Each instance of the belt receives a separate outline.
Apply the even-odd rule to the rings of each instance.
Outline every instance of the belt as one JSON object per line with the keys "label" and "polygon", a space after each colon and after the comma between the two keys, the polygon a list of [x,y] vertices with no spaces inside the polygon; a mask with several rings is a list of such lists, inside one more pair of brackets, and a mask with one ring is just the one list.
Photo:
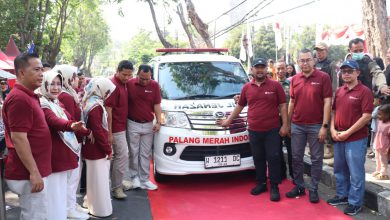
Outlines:
{"label": "belt", "polygon": [[148,123],[153,121],[139,120],[129,119],[129,120],[139,123]]}

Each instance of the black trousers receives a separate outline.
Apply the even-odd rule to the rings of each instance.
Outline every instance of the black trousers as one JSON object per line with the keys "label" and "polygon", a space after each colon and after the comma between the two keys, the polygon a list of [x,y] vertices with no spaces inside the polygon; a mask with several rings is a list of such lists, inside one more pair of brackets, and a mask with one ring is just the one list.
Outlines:
{"label": "black trousers", "polygon": [[281,157],[280,155],[281,149],[280,143],[279,128],[275,128],[268,131],[261,132],[248,130],[249,132],[250,144],[254,162],[256,173],[256,178],[257,184],[262,184],[266,183],[267,178],[266,173],[268,164],[269,177],[271,184],[279,184],[281,181],[281,168],[280,163]]}

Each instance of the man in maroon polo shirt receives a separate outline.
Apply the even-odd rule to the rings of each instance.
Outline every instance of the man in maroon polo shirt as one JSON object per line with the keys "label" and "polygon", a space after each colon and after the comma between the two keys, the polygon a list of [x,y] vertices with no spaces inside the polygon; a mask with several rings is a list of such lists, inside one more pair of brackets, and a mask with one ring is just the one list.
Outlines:
{"label": "man in maroon polo shirt", "polygon": [[[129,165],[130,175],[133,184],[133,188],[140,187],[143,189],[152,190],[156,190],[158,187],[149,180],[151,152],[152,153],[153,132],[159,132],[161,120],[161,97],[160,88],[157,82],[151,79],[152,75],[152,68],[148,65],[143,64],[138,67],[137,77],[128,81],[128,110],[127,133],[130,144],[130,156]],[[154,118],[156,118],[156,123],[153,125]]]}
{"label": "man in maroon polo shirt", "polygon": [[20,54],[14,61],[17,82],[5,101],[3,107],[3,117],[5,126],[7,145],[9,148],[8,160],[5,168],[5,178],[10,190],[19,195],[19,199],[21,210],[21,214],[20,219],[47,219],[47,176],[51,174],[51,151],[52,151],[50,131],[46,122],[44,114],[41,108],[38,96],[33,91],[41,86],[43,78],[43,67],[39,58],[32,54]]}
{"label": "man in maroon polo shirt", "polygon": [[[240,113],[247,104],[248,106],[248,128],[250,140],[250,144],[256,171],[256,178],[257,184],[251,191],[251,195],[258,195],[267,190],[267,180],[266,171],[268,167],[271,185],[270,201],[280,201],[280,195],[278,185],[281,181],[281,160],[280,155],[281,151],[280,140],[280,136],[286,136],[288,131],[286,95],[281,85],[276,81],[267,78],[267,61],[261,57],[253,62],[251,70],[254,76],[253,80],[249,83],[245,84],[241,92],[239,100],[237,105],[230,116],[224,120],[217,121],[217,124],[227,128],[231,123]],[[279,111],[282,118],[283,124],[280,128]]]}
{"label": "man in maroon polo shirt", "polygon": [[122,184],[124,173],[129,163],[128,144],[126,137],[126,132],[128,108],[128,97],[127,84],[128,80],[132,78],[134,68],[132,63],[128,60],[123,60],[118,64],[117,71],[111,80],[115,84],[116,88],[110,97],[104,102],[107,109],[109,120],[109,139],[112,139],[113,155],[111,174],[111,178],[112,196],[117,199],[123,199],[127,197],[123,190],[128,190],[132,187],[128,183],[125,185]]}
{"label": "man in maroon polo shirt", "polygon": [[302,72],[294,76],[291,81],[290,86],[289,120],[291,123],[291,143],[292,155],[293,175],[296,186],[285,195],[289,198],[293,198],[305,194],[303,174],[304,169],[303,160],[306,144],[309,143],[312,164],[311,169],[311,185],[309,189],[309,198],[311,203],[319,203],[318,191],[318,185],[321,178],[324,151],[323,142],[327,134],[328,125],[330,118],[332,91],[331,81],[328,74],[314,68],[314,60],[311,50],[304,49],[299,52],[298,62]]}
{"label": "man in maroon polo shirt", "polygon": [[340,66],[341,70],[342,78],[345,84],[336,91],[335,99],[333,105],[333,111],[330,130],[333,138],[335,142],[334,147],[334,171],[336,179],[336,196],[326,201],[331,205],[349,204],[344,210],[344,213],[348,215],[355,215],[360,211],[364,201],[365,181],[365,154],[367,149],[368,133],[368,127],[366,126],[370,121],[373,108],[373,96],[371,90],[359,81],[358,77],[360,73],[358,63],[354,60],[347,60]]}

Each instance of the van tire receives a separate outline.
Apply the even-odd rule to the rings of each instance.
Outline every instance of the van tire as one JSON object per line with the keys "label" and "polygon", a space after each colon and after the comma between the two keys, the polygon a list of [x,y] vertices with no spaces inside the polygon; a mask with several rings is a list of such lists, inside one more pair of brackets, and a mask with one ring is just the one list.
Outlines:
{"label": "van tire", "polygon": [[167,176],[159,173],[157,171],[155,162],[153,160],[153,172],[154,178],[157,183],[165,182],[167,178]]}

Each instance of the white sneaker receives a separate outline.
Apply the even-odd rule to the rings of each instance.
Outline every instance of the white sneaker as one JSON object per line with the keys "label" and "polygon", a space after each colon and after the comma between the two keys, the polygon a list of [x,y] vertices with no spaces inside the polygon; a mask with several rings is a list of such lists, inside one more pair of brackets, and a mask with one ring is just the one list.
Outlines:
{"label": "white sneaker", "polygon": [[81,212],[87,214],[89,213],[89,210],[86,208],[81,207],[79,204],[76,204],[76,209],[75,207],[76,211]]}
{"label": "white sneaker", "polygon": [[132,180],[133,188],[133,189],[138,188],[142,187],[141,186],[141,185],[140,181],[138,177],[136,177]]}
{"label": "white sneaker", "polygon": [[147,182],[143,182],[140,187],[141,187],[141,189],[153,190],[157,190],[158,189],[157,185],[156,185],[150,181],[145,181]]}
{"label": "white sneaker", "polygon": [[89,219],[90,217],[89,215],[81,212],[79,212],[74,209],[75,210],[68,211],[67,216],[68,219]]}
{"label": "white sneaker", "polygon": [[122,200],[120,199],[125,199],[127,196],[123,191],[122,187],[119,187],[115,189],[112,192],[112,196],[117,199]]}
{"label": "white sneaker", "polygon": [[124,187],[122,187],[124,191],[127,191],[134,188],[133,183],[132,181],[127,180],[123,180],[122,182],[122,186]]}

